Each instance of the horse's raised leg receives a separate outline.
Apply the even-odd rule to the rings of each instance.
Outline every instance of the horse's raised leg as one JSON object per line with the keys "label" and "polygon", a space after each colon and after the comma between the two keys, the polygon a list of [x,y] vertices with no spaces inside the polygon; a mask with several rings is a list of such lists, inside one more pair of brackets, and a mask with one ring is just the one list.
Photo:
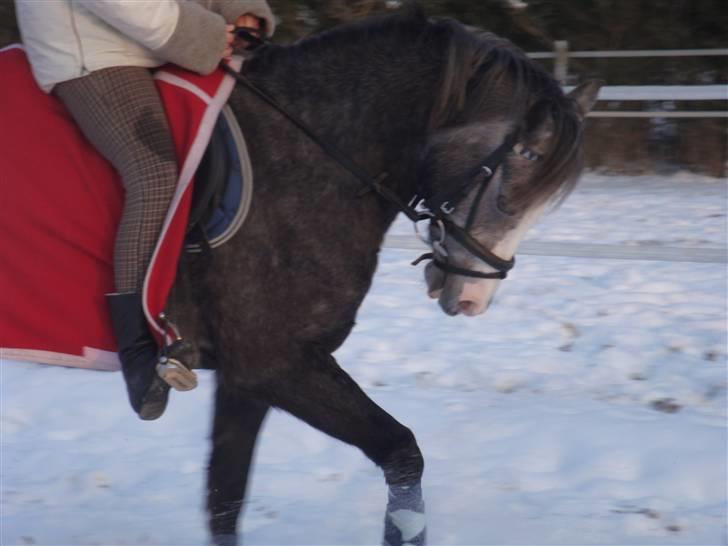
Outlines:
{"label": "horse's raised leg", "polygon": [[376,464],[382,468],[389,488],[389,500],[385,517],[384,544],[388,546],[425,545],[425,519],[421,485],[424,462],[413,433],[378,406],[366,395],[347,373],[342,370],[331,355],[312,350],[300,365],[295,365],[286,373],[282,384],[277,385],[272,403],[289,412],[318,429],[342,441],[358,447]]}
{"label": "horse's raised leg", "polygon": [[212,450],[208,472],[208,505],[209,525],[215,546],[233,546],[237,544],[236,525],[243,501],[256,439],[262,423],[268,409],[266,404],[246,399],[237,394],[228,392],[218,385],[216,397],[214,422],[212,436]]}

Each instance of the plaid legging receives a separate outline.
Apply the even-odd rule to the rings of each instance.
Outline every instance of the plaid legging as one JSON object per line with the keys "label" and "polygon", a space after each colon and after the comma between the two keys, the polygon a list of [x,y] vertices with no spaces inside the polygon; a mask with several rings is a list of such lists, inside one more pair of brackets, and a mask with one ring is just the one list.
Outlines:
{"label": "plaid legging", "polygon": [[176,186],[178,171],[173,144],[162,104],[149,70],[138,67],[115,67],[97,71],[85,76],[55,85],[53,92],[64,104],[86,137],[120,174],[125,190],[124,208],[115,244],[114,267],[116,289],[120,292],[137,292],[141,290],[144,276]]}

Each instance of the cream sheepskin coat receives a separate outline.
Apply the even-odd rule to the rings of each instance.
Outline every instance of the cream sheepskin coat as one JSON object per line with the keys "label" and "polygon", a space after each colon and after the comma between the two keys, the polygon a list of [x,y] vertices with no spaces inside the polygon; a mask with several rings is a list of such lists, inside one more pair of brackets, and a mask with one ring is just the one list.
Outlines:
{"label": "cream sheepskin coat", "polygon": [[119,66],[155,67],[170,62],[203,74],[213,71],[222,57],[225,46],[225,25],[234,23],[238,16],[249,13],[265,21],[265,32],[271,36],[275,28],[275,20],[266,0],[56,0],[50,1],[16,0],[16,12],[23,42],[36,79],[43,90],[49,92],[55,84],[83,76],[100,69]]}

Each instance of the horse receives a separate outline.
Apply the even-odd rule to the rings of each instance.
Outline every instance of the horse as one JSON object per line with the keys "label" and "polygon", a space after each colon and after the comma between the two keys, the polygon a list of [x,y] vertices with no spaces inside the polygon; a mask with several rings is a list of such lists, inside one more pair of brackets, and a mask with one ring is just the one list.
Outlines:
{"label": "horse", "polygon": [[[238,544],[238,526],[257,437],[267,411],[278,407],[332,437],[356,447],[383,471],[389,495],[384,512],[384,545],[425,544],[426,527],[421,482],[425,462],[413,432],[373,402],[331,356],[353,329],[357,312],[371,284],[386,231],[400,211],[430,222],[423,230],[432,250],[425,271],[426,290],[447,315],[483,313],[514,262],[513,257],[526,230],[553,204],[558,204],[573,189],[581,170],[583,119],[595,102],[600,83],[591,80],[566,95],[550,75],[509,42],[450,19],[431,20],[417,10],[362,20],[284,46],[268,44],[260,48],[244,66],[245,78],[313,132],[315,139],[249,89],[238,85],[228,102],[246,135],[256,175],[253,206],[242,230],[222,247],[183,257],[167,311],[192,345],[196,366],[216,369],[216,391],[207,482],[208,527],[215,546]],[[360,173],[346,161],[371,174],[371,184],[362,184]],[[333,156],[320,141],[331,143],[348,161]]]}

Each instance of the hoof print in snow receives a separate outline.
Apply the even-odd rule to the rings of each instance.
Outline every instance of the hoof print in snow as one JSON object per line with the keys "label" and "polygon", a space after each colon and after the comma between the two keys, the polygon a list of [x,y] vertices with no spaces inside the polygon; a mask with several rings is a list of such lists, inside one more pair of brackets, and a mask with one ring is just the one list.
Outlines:
{"label": "hoof print in snow", "polygon": [[650,509],[646,508],[648,509],[643,509],[638,512],[643,515],[644,515],[650,519],[658,519],[660,516],[660,514],[654,510]]}
{"label": "hoof print in snow", "polygon": [[682,408],[674,399],[668,398],[652,401],[649,406],[658,411],[671,414],[679,412]]}
{"label": "hoof print in snow", "polygon": [[718,360],[720,355],[717,351],[706,351],[703,355],[703,359],[710,362],[714,362]]}

